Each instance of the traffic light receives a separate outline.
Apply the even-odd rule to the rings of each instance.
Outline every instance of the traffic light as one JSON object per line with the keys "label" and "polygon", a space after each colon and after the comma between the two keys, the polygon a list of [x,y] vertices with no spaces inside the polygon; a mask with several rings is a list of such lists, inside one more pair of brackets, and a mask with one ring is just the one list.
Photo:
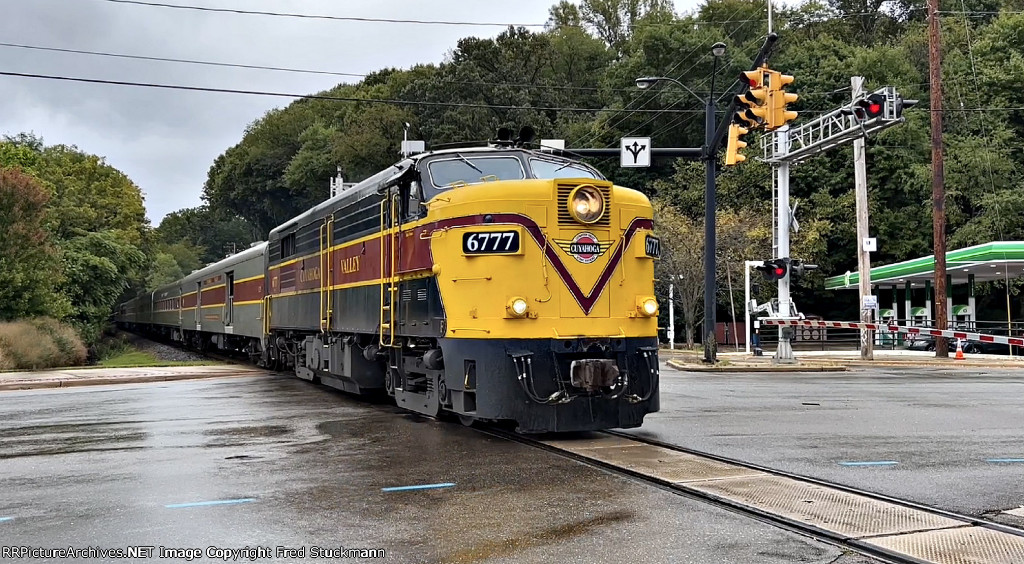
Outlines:
{"label": "traffic light", "polygon": [[880,93],[874,93],[853,103],[853,113],[858,121],[865,121],[877,118],[883,116],[885,108],[885,96]]}
{"label": "traffic light", "polygon": [[761,272],[766,280],[773,281],[781,280],[787,275],[789,263],[789,259],[783,258],[779,258],[767,261],[764,261],[762,265],[755,266],[755,269]]}
{"label": "traffic light", "polygon": [[736,96],[737,108],[737,119],[749,129],[756,128],[766,123],[768,116],[768,107],[769,93],[765,82],[766,66],[753,71],[746,71],[741,74],[740,80],[748,86],[748,90],[742,94]]}
{"label": "traffic light", "polygon": [[768,108],[766,129],[771,130],[781,127],[798,117],[797,112],[787,110],[788,104],[795,103],[799,98],[797,94],[785,92],[784,88],[795,81],[794,77],[790,75],[785,75],[778,71],[767,70],[769,95],[768,100]]}
{"label": "traffic light", "polygon": [[803,276],[806,272],[818,269],[818,265],[804,263],[802,260],[798,259],[791,260],[790,271],[791,280],[795,280]]}
{"label": "traffic light", "polygon": [[725,165],[735,165],[746,160],[746,157],[739,151],[746,147],[747,143],[739,138],[748,133],[749,129],[735,123],[729,125],[728,135],[728,139],[725,157]]}

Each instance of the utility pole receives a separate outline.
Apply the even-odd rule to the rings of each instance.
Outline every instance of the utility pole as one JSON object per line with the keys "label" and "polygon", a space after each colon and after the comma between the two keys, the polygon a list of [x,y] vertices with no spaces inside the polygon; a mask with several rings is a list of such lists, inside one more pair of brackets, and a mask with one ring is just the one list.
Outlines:
{"label": "utility pole", "polygon": [[[870,264],[870,254],[866,246],[866,241],[869,237],[869,216],[866,174],[866,139],[862,136],[854,139],[853,144],[854,159],[857,247],[859,282],[859,299],[862,322],[871,322],[871,309],[867,308],[865,298],[871,295]],[[863,328],[860,332],[861,341],[860,346],[861,360],[873,360],[873,332]],[[864,77],[854,76],[851,80],[852,98],[855,103],[865,94],[863,85]],[[851,123],[856,123],[856,118],[851,116]]]}
{"label": "utility pole", "polygon": [[[943,330],[947,329],[947,311],[945,215],[944,171],[942,130],[943,124],[941,74],[941,55],[939,11],[939,0],[928,0],[929,34],[929,58],[932,164],[933,235],[934,243],[936,328]],[[936,358],[948,358],[947,341],[945,337],[936,337]]]}

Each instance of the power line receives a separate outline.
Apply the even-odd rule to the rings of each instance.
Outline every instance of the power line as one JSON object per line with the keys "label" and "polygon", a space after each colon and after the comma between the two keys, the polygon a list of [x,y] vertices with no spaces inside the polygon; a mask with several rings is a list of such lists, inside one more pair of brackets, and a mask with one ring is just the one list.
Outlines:
{"label": "power line", "polygon": [[124,54],[120,53],[103,52],[19,44],[0,42],[0,46],[7,47],[43,51],[88,55],[140,60],[178,63],[225,67],[277,71],[299,73],[353,77],[365,78],[365,74],[348,73],[317,70],[301,69],[247,64],[231,63],[162,57]]}
{"label": "power line", "polygon": [[[483,22],[444,20],[425,20],[345,16],[333,16],[329,15],[247,10],[192,5],[176,4],[138,0],[102,0],[107,2],[130,5],[233,14],[310,19],[375,23],[390,23],[461,26],[492,27],[511,27],[542,28],[547,27],[548,23],[529,23]],[[693,19],[688,20],[684,17],[672,22],[644,22],[629,26],[632,28],[653,26],[700,25],[721,25],[736,23],[767,22],[767,18],[726,21],[704,21]],[[562,27],[586,27],[584,26],[558,26]]]}
{"label": "power line", "polygon": [[[261,65],[221,62],[128,54],[20,44],[0,42],[0,47],[8,47],[41,51],[109,57],[126,59],[201,65],[220,67],[275,71],[361,78],[366,78],[367,74],[281,67]],[[632,91],[632,89],[605,89],[594,87],[497,82],[475,81],[463,81],[435,79],[439,82],[450,84],[457,84],[491,86],[503,86],[539,89],[593,91]]]}
{"label": "power line", "polygon": [[[452,107],[467,107],[493,109],[587,112],[602,112],[605,108],[593,108],[546,106],[525,106],[454,102],[440,102],[393,99],[365,98],[308,94],[302,94],[236,89],[125,81],[12,72],[0,71],[0,76],[6,76],[110,85],[202,92],[238,94],[315,100],[425,106]],[[671,113],[696,113],[700,110],[638,110],[636,112],[648,112],[667,111]]]}
{"label": "power line", "polygon": [[102,0],[107,2],[132,5],[209,12],[294,18],[340,21],[386,23],[462,26],[493,27],[544,27],[544,23],[516,23],[482,22],[439,20],[425,20],[340,16],[247,10],[190,5],[171,4],[138,0]]}

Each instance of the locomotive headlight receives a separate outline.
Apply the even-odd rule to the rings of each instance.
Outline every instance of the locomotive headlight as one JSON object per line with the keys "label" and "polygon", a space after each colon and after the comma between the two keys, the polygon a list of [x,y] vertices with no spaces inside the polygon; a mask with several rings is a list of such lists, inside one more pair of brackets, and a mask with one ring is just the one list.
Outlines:
{"label": "locomotive headlight", "polygon": [[507,302],[506,309],[509,316],[515,318],[521,318],[526,317],[528,309],[528,303],[523,297],[513,297]]}
{"label": "locomotive headlight", "polygon": [[658,314],[658,304],[656,299],[652,297],[642,297],[637,299],[637,309],[640,314],[648,317],[652,317]]}
{"label": "locomotive headlight", "polygon": [[605,208],[605,204],[603,196],[597,188],[591,185],[582,185],[573,190],[569,197],[568,204],[569,211],[573,218],[580,223],[589,224],[597,222],[603,216]]}

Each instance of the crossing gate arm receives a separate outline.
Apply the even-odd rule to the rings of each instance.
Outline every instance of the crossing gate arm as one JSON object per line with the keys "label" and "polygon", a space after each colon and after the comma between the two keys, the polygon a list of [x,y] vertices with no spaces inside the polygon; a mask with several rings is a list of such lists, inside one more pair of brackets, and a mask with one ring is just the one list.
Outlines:
{"label": "crossing gate arm", "polygon": [[918,335],[977,341],[987,343],[995,343],[1019,346],[1024,346],[1024,338],[1003,336],[951,330],[943,330],[930,328],[873,323],[806,320],[794,320],[766,318],[759,318],[763,325],[837,328],[894,332]]}

